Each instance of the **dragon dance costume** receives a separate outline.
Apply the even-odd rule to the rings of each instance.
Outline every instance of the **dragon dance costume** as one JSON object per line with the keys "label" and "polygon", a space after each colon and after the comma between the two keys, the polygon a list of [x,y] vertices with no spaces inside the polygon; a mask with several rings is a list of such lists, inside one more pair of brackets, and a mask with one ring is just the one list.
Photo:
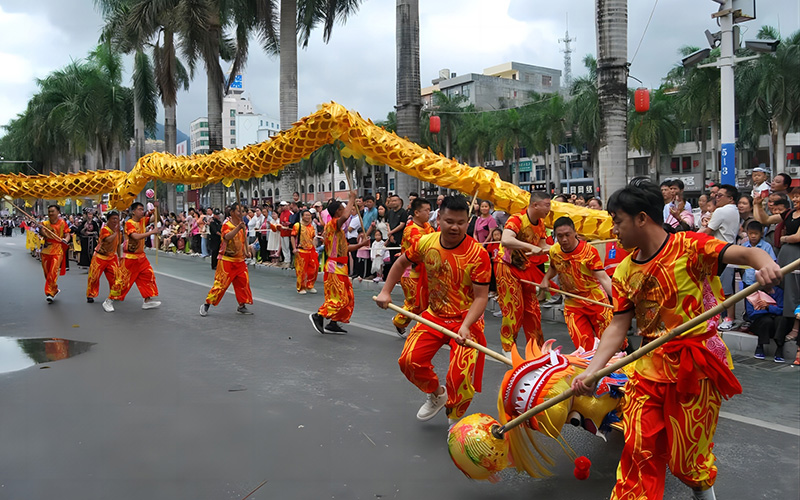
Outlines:
{"label": "dragon dance costume", "polygon": [[304,225],[299,222],[294,224],[291,235],[298,238],[297,245],[297,250],[295,254],[295,268],[297,279],[296,287],[298,292],[305,290],[313,289],[317,279],[319,263],[318,256],[314,243],[316,235],[316,230],[312,224]]}
{"label": "dragon dance costume", "polygon": [[146,299],[158,296],[158,290],[153,269],[144,252],[145,238],[135,240],[131,235],[135,233],[140,234],[146,234],[146,228],[150,221],[150,217],[144,217],[137,222],[131,219],[125,222],[124,231],[127,238],[122,263],[117,279],[119,281],[111,292],[109,299],[123,301],[135,282],[142,297]]}
{"label": "dragon dance costume", "polygon": [[[422,317],[454,332],[459,330],[474,300],[473,285],[489,285],[491,272],[489,256],[485,249],[471,237],[466,236],[456,248],[448,249],[441,245],[439,232],[420,237],[405,254],[408,260],[419,265],[424,265],[429,284],[429,305]],[[398,362],[401,370],[410,382],[427,394],[434,393],[441,385],[430,361],[442,346],[450,344],[450,360],[446,380],[447,401],[445,405],[448,418],[460,418],[467,410],[475,392],[480,392],[483,367],[484,355],[472,348],[460,345],[453,339],[425,325],[418,323],[411,329]],[[474,341],[485,346],[484,323],[482,315],[470,328]]]}
{"label": "dragon dance costume", "polygon": [[[425,271],[425,266],[414,264],[406,270],[400,282],[404,295],[404,309],[418,315],[428,308],[428,283]],[[404,229],[400,252],[406,253],[422,236],[435,232],[433,228],[427,221],[421,227],[411,219]],[[393,319],[393,324],[399,328],[406,328],[412,320],[408,317],[398,313]]]}
{"label": "dragon dance costume", "polygon": [[[113,231],[106,225],[101,228],[99,235],[99,241],[94,253],[89,269],[86,296],[88,298],[93,298],[98,297],[100,277],[104,274],[109,283],[110,295],[120,283],[119,279],[120,267],[118,257],[116,252],[119,244],[119,234]],[[116,237],[109,243],[105,239],[113,235]],[[119,296],[119,290],[115,291]]]}
{"label": "dragon dance costume", "polygon": [[[66,253],[66,246],[62,241],[69,233],[69,229],[63,219],[59,219],[55,224],[51,224],[48,219],[41,224],[50,231],[42,231],[41,235],[44,239],[44,244],[41,251],[41,261],[45,279],[44,291],[47,296],[55,296],[59,290],[57,283],[59,275],[64,275],[66,271],[65,265]],[[52,239],[55,235],[60,239]]]}
{"label": "dragon dance costume", "polygon": [[327,258],[324,269],[324,304],[318,309],[318,314],[331,321],[349,323],[354,309],[354,297],[352,284],[348,275],[348,244],[345,233],[338,225],[339,218],[332,218],[325,226],[323,237]]}
{"label": "dragon dance costume", "polygon": [[228,219],[222,226],[221,232],[222,244],[220,249],[218,265],[215,272],[214,283],[206,298],[206,304],[217,306],[221,300],[229,286],[233,284],[236,299],[238,304],[252,304],[253,300],[249,282],[249,273],[245,261],[246,231],[239,230],[231,239],[225,239],[225,235],[235,230],[237,226]]}

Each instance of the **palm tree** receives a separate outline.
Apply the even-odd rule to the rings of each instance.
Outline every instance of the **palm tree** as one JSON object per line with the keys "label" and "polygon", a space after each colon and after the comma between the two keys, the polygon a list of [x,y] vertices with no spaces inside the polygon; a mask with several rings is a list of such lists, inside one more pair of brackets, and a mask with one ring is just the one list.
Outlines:
{"label": "palm tree", "polygon": [[664,94],[663,88],[652,93],[650,108],[646,113],[638,114],[630,105],[631,113],[628,120],[628,130],[630,145],[634,149],[650,152],[650,160],[651,171],[659,172],[660,154],[670,154],[678,142],[680,131],[680,123],[676,116],[674,100],[669,96]]}
{"label": "palm tree", "polygon": [[489,113],[476,113],[472,114],[467,114],[462,117],[462,122],[459,128],[455,148],[456,154],[470,164],[478,166],[483,166],[486,158],[491,155],[492,136],[494,125],[494,121]]}
{"label": "palm tree", "polygon": [[598,59],[597,63],[598,91],[601,122],[599,147],[600,187],[602,196],[606,197],[627,184],[627,137],[626,133],[627,101],[627,0],[596,0],[597,37]]}
{"label": "palm tree", "polygon": [[[329,42],[336,21],[344,22],[358,10],[362,0],[280,0],[280,78],[279,82],[280,104],[280,122],[283,129],[289,129],[298,119],[298,101],[297,52],[298,44],[307,47],[311,33],[319,24],[323,25],[323,43]],[[282,177],[281,189],[290,192],[294,189],[297,179],[296,166],[287,166]]]}
{"label": "palm tree", "polygon": [[[800,30],[788,37],[782,40],[774,54],[761,56],[756,61],[749,61],[736,71],[737,82],[736,93],[742,118],[746,126],[742,128],[755,134],[769,133],[771,140],[771,150],[770,161],[773,167],[777,164],[777,173],[783,172],[786,166],[785,143],[786,133],[800,126]],[[758,39],[780,39],[779,33],[773,27],[763,26],[757,35]]]}
{"label": "palm tree", "polygon": [[511,167],[513,171],[511,181],[514,185],[519,184],[517,164],[521,147],[530,147],[534,142],[531,135],[532,125],[527,108],[520,109],[509,109],[492,114],[494,119],[494,129],[492,146],[497,157],[502,159],[505,168]]}
{"label": "palm tree", "polygon": [[599,140],[599,134],[601,126],[600,111],[597,84],[597,61],[591,54],[587,54],[584,58],[583,62],[588,71],[588,75],[575,79],[570,90],[571,100],[568,106],[568,117],[573,133],[574,144],[584,145],[589,152],[592,164],[593,182],[595,187],[599,186],[599,164],[598,160]]}
{"label": "palm tree", "polygon": [[[419,46],[419,0],[397,0],[396,7],[396,20],[397,86],[396,101],[397,123],[397,136],[405,137],[414,142],[419,142],[421,137],[420,121],[421,97]],[[405,199],[409,192],[418,190],[419,184],[417,180],[405,174],[397,173],[395,191]]]}

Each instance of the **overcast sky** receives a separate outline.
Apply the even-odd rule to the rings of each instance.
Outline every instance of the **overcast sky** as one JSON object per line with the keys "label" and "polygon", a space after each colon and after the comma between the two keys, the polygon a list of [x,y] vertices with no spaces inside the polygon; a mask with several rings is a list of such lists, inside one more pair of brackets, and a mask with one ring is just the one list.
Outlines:
{"label": "overcast sky", "polygon": [[[558,39],[564,37],[568,17],[570,37],[574,38],[572,59],[573,77],[586,73],[582,63],[583,55],[596,53],[594,0],[420,0],[421,85],[426,87],[442,67],[459,74],[480,73],[486,68],[509,60],[564,70],[564,57]],[[357,15],[335,28],[329,45],[322,42],[321,32],[315,32],[307,50],[298,51],[299,116],[310,114],[322,103],[333,100],[374,120],[384,119],[395,103],[395,0],[366,0]],[[76,59],[84,58],[97,43],[103,21],[94,8],[94,0],[3,0],[0,4],[0,124],[5,124],[24,109],[29,98],[37,91],[36,80]],[[648,87],[657,87],[668,70],[679,61],[678,50],[682,45],[705,46],[704,30],[718,31],[710,16],[719,6],[711,0],[629,0],[628,60],[632,62],[631,73]],[[244,75],[245,92],[251,97],[256,112],[278,117],[278,59],[265,56],[254,42]],[[754,38],[759,27],[765,23],[779,28],[784,36],[800,29],[800,0],[758,0],[757,20],[742,24],[742,39]],[[188,92],[178,94],[178,127],[186,133],[192,120],[206,114],[206,80],[201,64]],[[655,11],[637,54],[633,57],[655,4]],[[635,80],[629,80],[629,86],[639,86]]]}

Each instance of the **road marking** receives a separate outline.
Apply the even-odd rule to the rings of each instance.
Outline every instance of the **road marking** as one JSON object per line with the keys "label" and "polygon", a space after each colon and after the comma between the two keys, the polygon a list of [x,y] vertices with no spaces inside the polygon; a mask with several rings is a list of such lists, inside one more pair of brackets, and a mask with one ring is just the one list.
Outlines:
{"label": "road marking", "polygon": [[[790,427],[728,412],[720,411],[719,417],[751,425],[773,431],[784,433],[796,436],[800,436],[800,430]],[[253,296],[254,301],[296,312],[308,315],[314,311],[310,311],[265,299],[260,298]],[[155,273],[166,277],[207,288],[211,288],[209,284],[189,279],[160,271],[155,271]],[[395,338],[399,337],[396,333],[366,325],[357,323],[351,323],[349,324],[359,328],[389,336]],[[502,364],[504,364],[492,358],[486,357],[486,361]],[[444,346],[446,349],[450,346]]]}

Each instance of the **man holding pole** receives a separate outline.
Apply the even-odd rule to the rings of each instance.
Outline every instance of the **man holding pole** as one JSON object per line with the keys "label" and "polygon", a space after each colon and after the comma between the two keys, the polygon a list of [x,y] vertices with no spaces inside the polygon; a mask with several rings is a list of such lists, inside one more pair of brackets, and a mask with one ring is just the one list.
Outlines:
{"label": "man holding pole", "polygon": [[[310,315],[310,319],[316,331],[322,334],[329,333],[347,333],[339,324],[341,322],[348,323],[353,312],[354,306],[354,300],[353,287],[348,274],[348,252],[370,244],[368,239],[353,245],[348,245],[345,233],[342,229],[348,222],[350,217],[357,216],[355,203],[357,191],[351,190],[347,206],[336,200],[330,202],[327,209],[332,218],[325,226],[323,236],[326,258],[323,277],[324,289],[324,302],[317,312]],[[324,325],[325,318],[329,320],[328,324]]]}
{"label": "man holding pole", "polygon": [[65,274],[66,247],[69,241],[69,229],[64,221],[60,216],[60,207],[51,204],[48,208],[48,220],[38,224],[40,234],[44,239],[44,244],[41,251],[41,259],[45,280],[45,285],[44,289],[47,302],[52,304],[55,297],[60,291],[57,284],[58,276]]}
{"label": "man holding pole", "polygon": [[[553,223],[553,231],[557,243],[549,249],[550,267],[540,283],[540,298],[544,298],[544,292],[549,285],[549,281],[557,275],[562,289],[567,292],[600,302],[607,302],[611,296],[611,280],[604,270],[603,263],[596,248],[585,241],[577,239],[574,223],[569,217],[561,217]],[[564,306],[564,314],[569,333],[576,348],[582,347],[586,352],[594,349],[595,339],[599,338],[612,319],[612,314],[609,308],[571,297],[565,295]]]}
{"label": "man holding pole", "polygon": [[[424,266],[412,264],[404,273],[400,281],[405,298],[404,309],[418,315],[428,308],[428,289]],[[410,205],[412,217],[404,229],[401,247],[402,252],[406,252],[423,236],[435,231],[428,222],[431,208],[430,202],[423,198],[415,198]],[[398,313],[393,319],[393,324],[400,337],[404,337],[406,328],[411,321],[408,317]]]}
{"label": "man holding pole", "polygon": [[[469,208],[464,197],[448,196],[442,202],[439,215],[440,232],[424,235],[401,256],[392,268],[376,301],[379,307],[386,308],[391,301],[391,292],[405,271],[412,263],[424,266],[428,278],[430,294],[428,307],[421,317],[458,334],[461,340],[456,341],[427,325],[419,323],[410,330],[398,363],[406,378],[428,396],[417,414],[417,420],[424,421],[431,419],[445,406],[451,425],[464,415],[475,393],[480,391],[484,356],[477,351],[464,345],[465,340],[472,340],[485,347],[483,312],[488,301],[488,288],[491,275],[490,259],[487,250],[466,234]],[[446,386],[441,386],[431,361],[440,348],[449,344],[451,348],[449,366],[446,378]]]}
{"label": "man holding pole", "polygon": [[150,215],[146,216],[143,204],[135,201],[130,208],[131,218],[125,222],[124,232],[126,238],[124,246],[124,256],[118,277],[119,282],[110,293],[109,298],[104,301],[102,305],[106,312],[114,312],[113,301],[123,301],[135,282],[143,299],[142,309],[152,309],[160,306],[161,302],[153,299],[159,295],[155,279],[155,275],[151,265],[144,252],[145,240],[160,230],[156,227],[150,225]]}
{"label": "man holding pole", "polygon": [[98,243],[90,264],[87,282],[86,302],[93,303],[99,292],[99,282],[101,277],[104,273],[109,284],[110,294],[118,283],[119,267],[118,252],[120,244],[120,217],[118,211],[111,211],[106,214],[107,222],[99,231]]}
{"label": "man holding pole", "polygon": [[508,355],[515,344],[520,326],[524,330],[527,341],[534,339],[540,347],[544,341],[541,326],[541,310],[537,299],[538,291],[534,284],[525,283],[520,280],[536,283],[540,282],[544,274],[543,264],[547,262],[549,247],[546,242],[546,230],[543,219],[550,211],[550,199],[545,192],[531,192],[529,206],[521,212],[508,218],[503,231],[496,267],[497,299],[502,312],[501,341],[503,349]]}
{"label": "man holding pole", "polygon": [[[722,400],[741,392],[741,386],[732,373],[727,349],[711,323],[703,322],[639,358],[634,367],[634,374],[626,385],[623,412],[625,443],[617,473],[617,479],[611,498],[657,499],[663,497],[666,467],[692,490],[695,500],[715,500],[713,488],[717,471],[713,449],[713,439]],[[603,367],[622,346],[634,315],[644,343],[653,341],[704,312],[703,283],[722,272],[728,263],[756,268],[757,279],[763,286],[780,283],[780,269],[764,250],[732,245],[703,234],[687,232],[668,234],[664,229],[659,187],[645,180],[636,179],[625,188],[613,194],[608,203],[608,211],[613,217],[614,231],[623,247],[633,251],[618,267],[612,281],[614,317],[602,337],[595,356],[585,371],[573,379],[572,388],[579,395],[593,394],[594,385],[586,385],[585,380]]]}
{"label": "man holding pole", "polygon": [[249,274],[245,259],[252,257],[247,237],[247,227],[242,218],[242,208],[239,202],[234,202],[229,208],[229,217],[221,227],[222,245],[219,252],[219,262],[215,274],[213,285],[200,309],[200,316],[206,316],[211,305],[217,306],[221,300],[229,286],[233,283],[236,299],[238,304],[237,313],[247,315],[252,314],[245,305],[254,303],[249,283]]}

